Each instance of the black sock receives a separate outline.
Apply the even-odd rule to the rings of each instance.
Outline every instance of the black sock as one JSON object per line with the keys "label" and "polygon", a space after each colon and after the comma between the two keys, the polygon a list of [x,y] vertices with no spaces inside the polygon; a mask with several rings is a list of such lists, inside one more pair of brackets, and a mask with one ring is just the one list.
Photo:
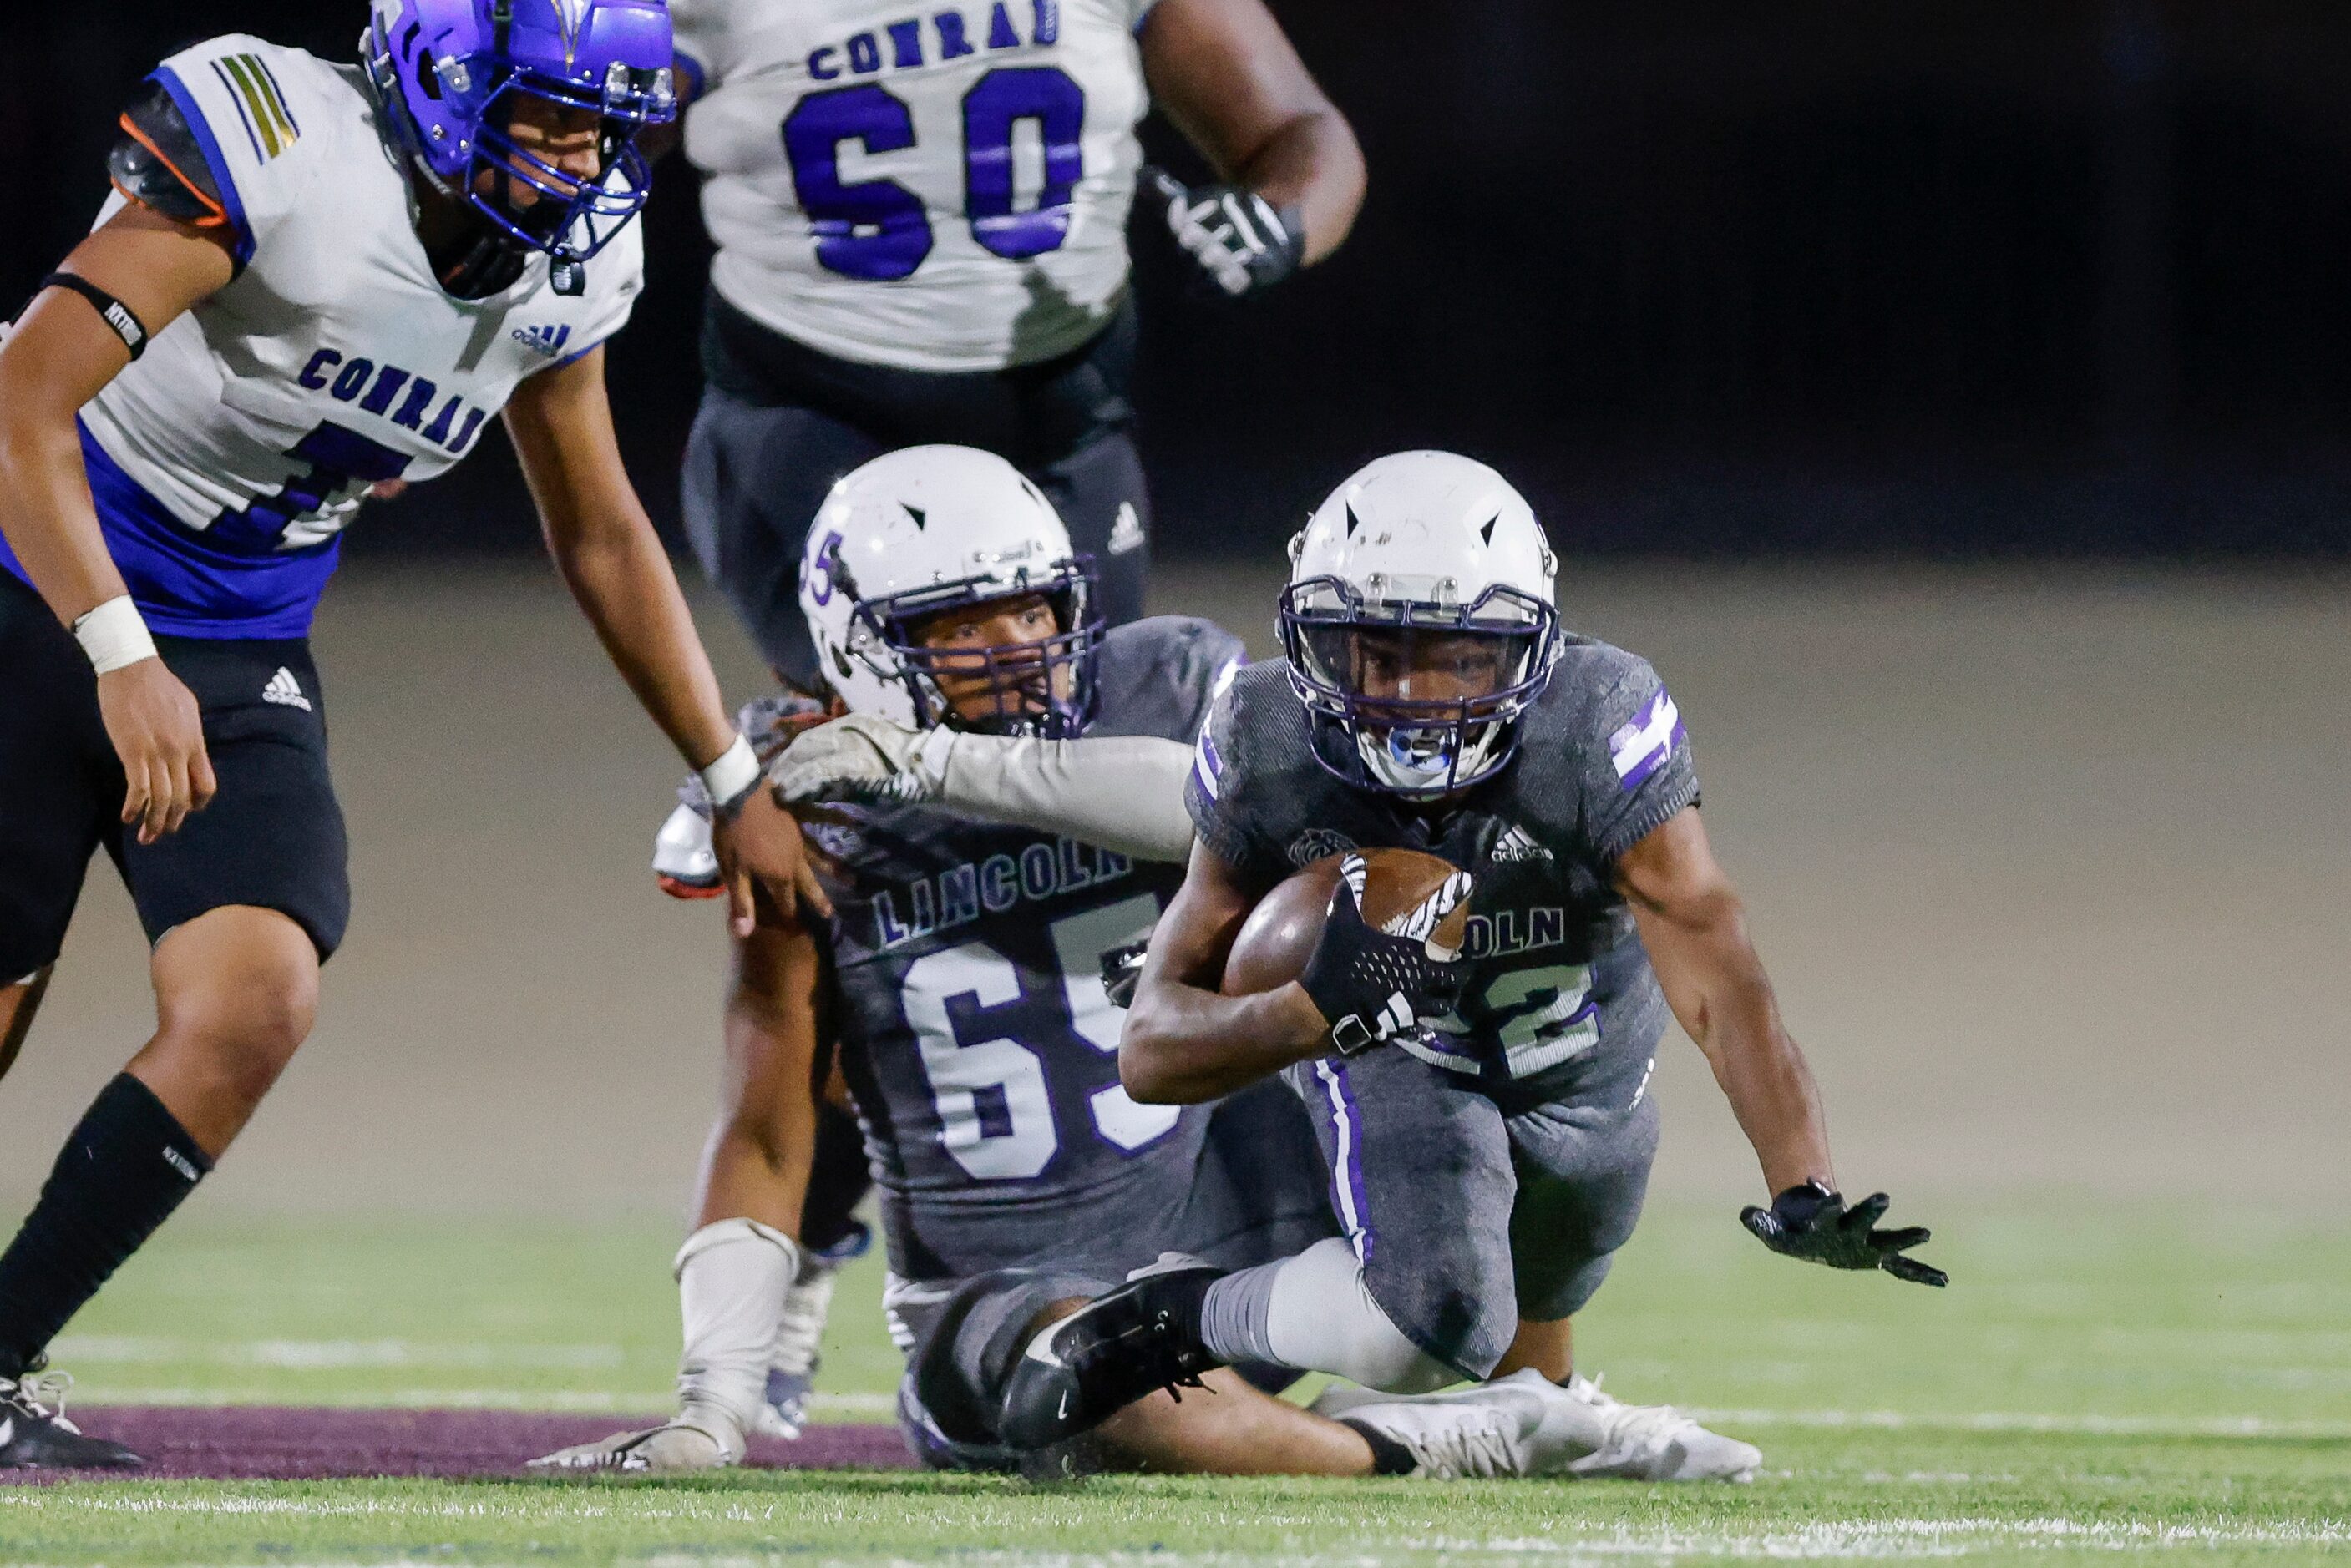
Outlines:
{"label": "black sock", "polygon": [[195,1142],[145,1084],[124,1073],[107,1085],[68,1137],[31,1213],[0,1260],[0,1377],[16,1377],[32,1366],[63,1326],[175,1209],[213,1165]]}
{"label": "black sock", "polygon": [[1340,1417],[1340,1422],[1362,1437],[1371,1450],[1375,1475],[1411,1475],[1419,1462],[1403,1445],[1367,1424]]}
{"label": "black sock", "polygon": [[820,1105],[811,1172],[804,1203],[800,1241],[807,1252],[827,1254],[864,1230],[852,1212],[872,1184],[860,1126],[854,1116],[829,1103]]}

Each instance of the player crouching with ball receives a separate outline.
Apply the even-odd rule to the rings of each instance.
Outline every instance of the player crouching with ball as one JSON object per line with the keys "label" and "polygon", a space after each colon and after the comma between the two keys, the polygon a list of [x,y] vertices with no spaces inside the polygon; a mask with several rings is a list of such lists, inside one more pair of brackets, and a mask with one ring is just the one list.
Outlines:
{"label": "player crouching with ball", "polygon": [[[1653,669],[1633,654],[1560,630],[1550,547],[1524,499],[1489,467],[1443,452],[1382,458],[1339,487],[1296,541],[1280,618],[1287,659],[1240,670],[1219,697],[1182,784],[1196,836],[1184,884],[1153,936],[1119,1052],[1122,1084],[1140,1104],[1201,1104],[1279,1075],[1311,1115],[1344,1234],[1252,1269],[1179,1268],[1140,1278],[1035,1335],[1008,1381],[998,1428],[1016,1447],[1062,1442],[1153,1391],[1237,1363],[1328,1372],[1393,1396],[1479,1378],[1561,1397],[1588,1450],[1570,1472],[1658,1480],[1746,1479],[1761,1455],[1663,1407],[1625,1406],[1574,1373],[1569,1325],[1634,1230],[1656,1147],[1658,1113],[1646,1090],[1668,1007],[1709,1059],[1777,1196],[1743,1220],[1768,1246],[1793,1256],[1940,1286],[1942,1273],[1903,1254],[1928,1232],[1877,1230],[1883,1194],[1849,1208],[1838,1195],[1815,1088],[1746,933],[1740,898],[1708,850],[1685,726]],[[788,798],[838,793],[862,774],[968,809],[1018,797],[1032,820],[1100,793],[1083,742],[1041,761],[1018,788],[969,765],[943,772],[877,726],[811,733],[774,771]],[[1130,814],[1176,797],[1175,774],[1155,792],[1127,788]],[[1334,1389],[1315,1407],[1334,1415],[1384,1396]]]}
{"label": "player crouching with ball", "polygon": [[1242,656],[1238,640],[1206,622],[1164,617],[1102,630],[1092,570],[1037,486],[998,456],[935,445],[881,456],[841,480],[817,517],[802,563],[799,597],[831,692],[755,703],[746,725],[778,745],[797,728],[846,711],[952,766],[959,754],[980,769],[1085,742],[1109,786],[1058,818],[1027,826],[992,823],[886,784],[811,826],[824,855],[831,915],[764,923],[737,947],[726,1021],[728,1099],[704,1164],[698,1225],[676,1257],[685,1339],[675,1420],[541,1459],[548,1468],[676,1472],[732,1465],[766,1418],[770,1375],[789,1324],[827,1035],[836,1038],[879,1183],[891,1272],[884,1305],[908,1367],[897,1405],[911,1448],[933,1467],[1062,1475],[1103,1469],[1234,1473],[1508,1475],[1557,1472],[1590,1450],[1541,1391],[1506,1386],[1442,1402],[1371,1401],[1332,1419],[1260,1393],[1297,1376],[1286,1369],[1207,1370],[1208,1398],[1143,1394],[1061,1441],[1011,1446],[1000,1423],[1017,1362],[1040,1329],[1173,1252],[1245,1272],[1334,1234],[1312,1129],[1293,1096],[1271,1083],[1187,1106],[1139,1105],[1120,1084],[1122,1012],[1104,992],[1101,957],[1151,927],[1179,884],[1186,833],[1166,840],[1164,813],[1134,809],[1134,789],[1169,791],[1159,756],[1183,758]]}

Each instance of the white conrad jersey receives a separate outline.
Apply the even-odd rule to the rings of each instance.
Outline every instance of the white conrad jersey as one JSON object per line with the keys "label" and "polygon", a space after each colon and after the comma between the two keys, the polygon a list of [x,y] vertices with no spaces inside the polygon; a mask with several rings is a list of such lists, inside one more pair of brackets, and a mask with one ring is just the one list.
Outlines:
{"label": "white conrad jersey", "polygon": [[930,371],[984,371],[1054,357],[1095,335],[1123,299],[1129,276],[1124,226],[1141,157],[1134,129],[1148,106],[1136,34],[1152,0],[930,0],[917,7],[871,0],[673,0],[683,73],[702,88],[686,115],[685,151],[705,175],[705,220],[718,246],[712,284],[727,302],[767,327],[844,359]]}
{"label": "white conrad jersey", "polygon": [[642,237],[633,224],[585,266],[585,292],[570,297],[553,291],[548,257],[535,255],[510,289],[473,302],[453,298],[439,285],[412,224],[409,181],[378,134],[375,104],[359,70],[242,35],[204,42],[165,61],[154,78],[172,94],[211,162],[240,266],[233,282],[170,326],[82,411],[85,455],[109,544],[155,629],[194,637],[301,637],[333,565],[340,535],[376,481],[431,479],[464,457],[525,377],[589,351],[625,323],[643,280]]}

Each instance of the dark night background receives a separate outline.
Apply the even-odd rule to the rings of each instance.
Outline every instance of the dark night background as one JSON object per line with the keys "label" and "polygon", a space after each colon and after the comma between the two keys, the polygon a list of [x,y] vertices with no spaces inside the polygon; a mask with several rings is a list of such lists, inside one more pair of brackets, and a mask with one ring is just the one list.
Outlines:
{"label": "dark night background", "polygon": [[[2338,556],[2351,553],[2351,8],[2335,0],[1944,0],[1891,7],[1850,2],[1277,0],[1276,9],[1367,147],[1373,192],[1353,240],[1332,262],[1249,309],[1186,298],[1156,234],[1142,236],[1146,363],[1141,396],[1166,551],[1266,547],[1358,461],[1405,445],[1450,445],[1492,461],[1516,479],[1569,550],[1668,555]],[[240,29],[345,58],[364,16],[359,0],[97,1],[17,18],[16,87],[2,99],[0,307],[10,308],[69,245],[99,200],[114,109],[157,57],[194,38]],[[674,472],[698,384],[693,346],[704,249],[688,170],[673,161],[652,209],[653,286],[611,361],[631,465],[658,515],[674,514]],[[526,501],[500,442],[361,525],[356,551],[526,547],[534,535]],[[1193,168],[1155,125],[1157,156]]]}

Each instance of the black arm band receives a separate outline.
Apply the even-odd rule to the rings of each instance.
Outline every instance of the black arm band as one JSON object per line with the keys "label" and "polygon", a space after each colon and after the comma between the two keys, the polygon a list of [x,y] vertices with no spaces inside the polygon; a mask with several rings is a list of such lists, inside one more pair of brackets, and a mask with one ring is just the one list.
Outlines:
{"label": "black arm band", "polygon": [[86,298],[123,343],[134,361],[141,356],[151,334],[131,309],[110,293],[78,275],[64,272],[53,272],[42,279],[38,288],[62,287]]}

